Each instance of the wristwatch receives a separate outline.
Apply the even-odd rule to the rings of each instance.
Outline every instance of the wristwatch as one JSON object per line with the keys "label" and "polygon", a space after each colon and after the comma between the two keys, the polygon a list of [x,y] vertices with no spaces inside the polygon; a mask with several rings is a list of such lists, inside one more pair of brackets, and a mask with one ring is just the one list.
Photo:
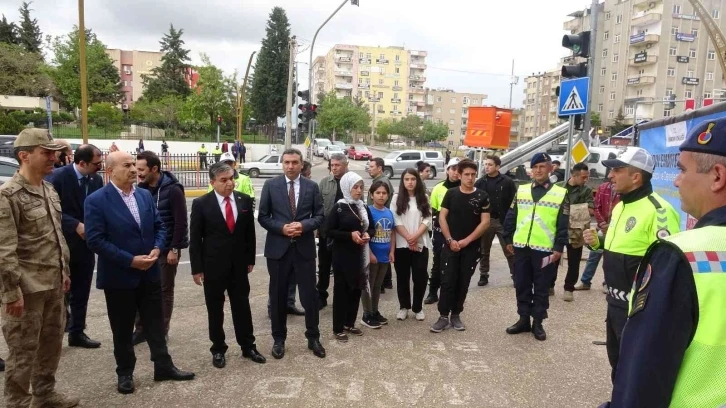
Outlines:
{"label": "wristwatch", "polygon": [[178,254],[179,250],[176,248],[172,248],[171,251],[174,254]]}
{"label": "wristwatch", "polygon": [[453,240],[452,238],[447,238],[449,239],[445,239],[447,240],[445,241],[447,245],[451,243]]}

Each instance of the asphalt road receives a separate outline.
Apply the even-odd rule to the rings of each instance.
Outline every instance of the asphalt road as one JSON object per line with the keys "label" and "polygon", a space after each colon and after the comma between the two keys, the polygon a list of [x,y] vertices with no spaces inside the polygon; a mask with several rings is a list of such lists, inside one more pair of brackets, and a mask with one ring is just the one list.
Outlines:
{"label": "asphalt road", "polygon": [[[286,357],[275,361],[270,355],[272,341],[266,309],[269,280],[263,253],[265,232],[257,225],[257,264],[250,276],[251,291],[250,298],[258,348],[268,359],[267,364],[258,365],[238,357],[241,353],[235,343],[228,306],[225,327],[229,346],[227,367],[221,370],[212,367],[203,292],[192,280],[187,251],[183,254],[176,281],[176,302],[170,330],[169,350],[178,367],[196,372],[197,380],[184,383],[155,383],[147,345],[137,345],[136,393],[125,397],[117,393],[112,341],[103,293],[93,288],[90,300],[86,334],[104,343],[99,350],[86,350],[64,347],[57,378],[59,391],[81,397],[84,407],[396,407],[414,406],[431,407],[456,406],[497,407],[593,407],[608,399],[610,389],[609,366],[604,347],[592,345],[592,340],[605,340],[605,298],[599,291],[578,292],[574,303],[565,303],[561,298],[565,269],[561,268],[555,297],[551,298],[550,318],[544,323],[549,339],[539,343],[529,334],[508,336],[503,330],[517,319],[515,298],[504,257],[496,244],[492,251],[491,284],[486,287],[476,287],[477,275],[473,278],[462,318],[468,328],[464,332],[448,330],[438,335],[428,331],[438,316],[435,305],[425,305],[426,322],[418,322],[411,317],[404,321],[395,321],[398,304],[395,288],[382,295],[380,311],[392,321],[379,331],[364,328],[364,335],[343,344],[336,343],[332,336],[332,308],[328,307],[320,312],[321,340],[329,353],[326,359],[319,359],[306,349],[303,317],[290,317]],[[312,176],[317,180],[328,172],[325,166],[316,166]],[[264,179],[254,179],[253,183],[259,195]],[[353,162],[350,170],[362,171],[363,162]],[[5,343],[0,341],[0,356],[8,355]]]}

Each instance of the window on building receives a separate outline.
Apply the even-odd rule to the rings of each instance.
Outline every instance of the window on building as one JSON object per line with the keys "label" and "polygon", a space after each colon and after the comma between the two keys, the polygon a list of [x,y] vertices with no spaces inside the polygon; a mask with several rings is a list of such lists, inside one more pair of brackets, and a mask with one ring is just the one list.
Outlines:
{"label": "window on building", "polygon": [[399,67],[395,67],[395,72],[396,74],[400,74],[400,69]]}
{"label": "window on building", "polygon": [[397,99],[399,98],[399,94],[398,93],[394,93],[393,95],[393,99]]}
{"label": "window on building", "polygon": [[605,31],[604,33],[604,37],[603,40],[606,41],[609,39],[609,31]]}
{"label": "window on building", "polygon": [[394,112],[398,112],[398,105],[393,105],[393,110]]}
{"label": "window on building", "polygon": [[710,60],[715,60],[715,51],[711,50],[709,50],[707,55],[707,59]]}
{"label": "window on building", "polygon": [[600,86],[599,89],[599,94],[603,94],[605,90],[605,87],[604,86]]}
{"label": "window on building", "polygon": [[378,98],[381,99],[384,97],[384,93],[382,92],[378,92]]}
{"label": "window on building", "polygon": [[413,94],[409,94],[409,101],[412,101],[414,99],[414,95]]}
{"label": "window on building", "polygon": [[608,55],[608,49],[603,49],[602,53],[602,57],[607,57]]}
{"label": "window on building", "polygon": [[360,77],[359,78],[358,83],[361,84],[365,83],[365,82],[364,78]]}
{"label": "window on building", "polygon": [[616,72],[612,73],[611,77],[611,81],[617,81],[618,75],[618,74],[619,73]]}
{"label": "window on building", "polygon": [[456,97],[452,97],[451,99],[451,103],[455,104],[456,102]]}
{"label": "window on building", "polygon": [[695,37],[699,36],[698,35],[698,29],[692,29],[691,31],[691,35],[693,35]]}
{"label": "window on building", "polygon": [[669,56],[676,56],[677,54],[677,48],[675,46],[671,46],[669,49]]}
{"label": "window on building", "polygon": [[706,80],[713,80],[714,75],[713,72],[706,72]]}
{"label": "window on building", "polygon": [[608,113],[608,119],[613,119],[614,117],[614,111],[610,110]]}
{"label": "window on building", "polygon": [[615,99],[615,92],[610,92],[609,96],[609,100],[614,101]]}
{"label": "window on building", "polygon": [[715,19],[719,19],[720,17],[720,10],[716,9],[712,11],[712,17]]}
{"label": "window on building", "polygon": [[691,78],[693,78],[694,72],[693,70],[688,70],[686,74],[686,77]]}
{"label": "window on building", "polygon": [[605,76],[606,74],[607,69],[604,67],[602,67],[601,70],[601,76]]}
{"label": "window on building", "polygon": [[674,35],[678,34],[679,30],[679,27],[675,26],[674,25],[671,29],[671,35],[672,35],[676,36]]}
{"label": "window on building", "polygon": [[673,93],[673,89],[669,88],[667,90],[666,88],[665,94],[666,98],[670,97]]}
{"label": "window on building", "polygon": [[463,105],[467,105],[471,102],[470,101],[469,97],[463,97],[462,101]]}
{"label": "window on building", "polygon": [[696,58],[696,50],[694,49],[690,49],[689,52],[689,57],[692,58]]}
{"label": "window on building", "polygon": [[450,125],[454,125],[455,121],[454,119],[450,119],[449,122]]}
{"label": "window on building", "polygon": [[449,112],[451,114],[455,114],[456,110],[453,108],[451,108]]}
{"label": "window on building", "polygon": [[603,104],[599,104],[598,107],[597,111],[600,112],[604,111],[603,110]]}
{"label": "window on building", "polygon": [[681,12],[681,6],[679,5],[674,5],[673,8],[673,14],[680,14]]}
{"label": "window on building", "polygon": [[399,80],[395,80],[394,82],[394,86],[399,86]]}
{"label": "window on building", "polygon": [[384,79],[379,79],[378,82],[379,85],[384,85]]}
{"label": "window on building", "polygon": [[449,136],[454,136],[454,130],[450,129],[448,133]]}
{"label": "window on building", "polygon": [[622,14],[620,14],[616,16],[616,24],[620,24],[621,23],[623,19]]}
{"label": "window on building", "polygon": [[634,106],[630,105],[627,105],[624,112],[626,116],[633,115],[634,111]]}
{"label": "window on building", "polygon": [[436,108],[436,113],[441,113],[441,108],[439,107]]}
{"label": "window on building", "polygon": [[385,74],[385,67],[380,67],[380,74],[383,75]]}
{"label": "window on building", "polygon": [[667,109],[664,109],[663,113],[663,117],[670,117],[671,115],[671,110]]}
{"label": "window on building", "polygon": [[621,34],[620,36],[620,34],[616,34],[615,36],[614,34],[614,43],[620,43]]}
{"label": "window on building", "polygon": [[395,61],[400,61],[400,55],[396,55],[395,57]]}
{"label": "window on building", "polygon": [[442,102],[442,98],[443,97],[439,96],[435,99],[437,99],[437,102]]}
{"label": "window on building", "polygon": [[605,19],[608,20],[611,18],[611,13],[612,12],[608,11],[606,13]]}
{"label": "window on building", "polygon": [[379,59],[381,60],[385,60],[385,54],[380,54]]}
{"label": "window on building", "polygon": [[612,62],[615,63],[619,62],[619,55],[618,53],[614,53],[612,58]]}
{"label": "window on building", "polygon": [[667,76],[672,77],[676,76],[675,75],[675,68],[671,67],[670,66],[667,70]]}
{"label": "window on building", "polygon": [[712,94],[709,92],[705,92],[703,97],[707,99],[712,98]]}
{"label": "window on building", "polygon": [[472,102],[474,105],[478,105],[479,101],[479,99],[478,98],[474,98],[472,101]]}

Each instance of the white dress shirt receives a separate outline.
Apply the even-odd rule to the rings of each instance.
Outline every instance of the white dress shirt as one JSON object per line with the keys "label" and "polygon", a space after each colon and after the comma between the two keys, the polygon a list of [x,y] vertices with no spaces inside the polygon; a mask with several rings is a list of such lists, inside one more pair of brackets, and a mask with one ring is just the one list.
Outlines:
{"label": "white dress shirt", "polygon": [[[226,222],[226,204],[225,197],[222,196],[215,191],[215,195],[219,204],[223,217]],[[232,208],[235,224],[238,216],[238,211],[233,192],[229,197],[230,199],[230,204]]]}
{"label": "white dress shirt", "polygon": [[134,195],[136,188],[132,185],[131,193],[127,194],[119,188],[111,180],[111,183],[116,190],[120,195],[123,201],[137,223],[141,227],[140,215],[138,205]]}
{"label": "white dress shirt", "polygon": [[[299,174],[298,177],[294,180],[295,200],[296,208],[298,207],[300,190],[300,180],[301,176]],[[286,184],[286,191],[289,197],[289,192],[290,184],[291,180],[285,176]]]}

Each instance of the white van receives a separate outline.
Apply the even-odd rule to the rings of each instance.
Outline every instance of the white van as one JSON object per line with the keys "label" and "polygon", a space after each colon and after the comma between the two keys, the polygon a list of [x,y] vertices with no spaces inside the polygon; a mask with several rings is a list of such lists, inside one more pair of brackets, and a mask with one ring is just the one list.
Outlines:
{"label": "white van", "polygon": [[325,148],[326,146],[331,145],[331,141],[329,139],[321,138],[316,138],[313,142],[313,154],[316,156],[323,157]]}

